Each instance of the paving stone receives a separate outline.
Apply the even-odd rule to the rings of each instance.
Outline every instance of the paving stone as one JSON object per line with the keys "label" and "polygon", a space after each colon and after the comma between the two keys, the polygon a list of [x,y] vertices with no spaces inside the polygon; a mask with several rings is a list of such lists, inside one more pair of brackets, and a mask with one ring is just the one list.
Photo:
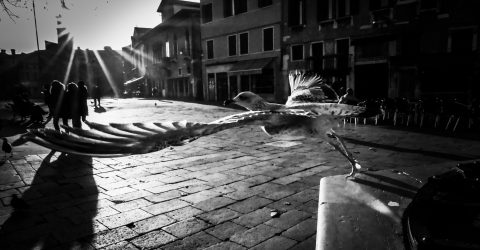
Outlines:
{"label": "paving stone", "polygon": [[169,191],[157,194],[149,195],[144,198],[152,202],[157,203],[169,200],[180,197],[182,193],[181,191],[177,190],[171,190]]}
{"label": "paving stone", "polygon": [[176,240],[176,237],[173,236],[161,230],[156,230],[140,236],[135,238],[130,242],[141,249],[147,249],[161,246]]}
{"label": "paving stone", "polygon": [[228,221],[206,230],[204,230],[208,233],[222,240],[226,240],[227,239],[231,236],[236,233],[242,232],[247,230],[247,228],[229,221]]}
{"label": "paving stone", "polygon": [[272,177],[268,176],[260,175],[256,175],[258,176],[251,177],[243,180],[243,181],[248,183],[252,185],[250,186],[253,186],[265,183],[273,179]]}
{"label": "paving stone", "polygon": [[182,238],[186,236],[200,231],[210,226],[211,225],[201,220],[194,218],[178,222],[169,226],[163,228],[165,231],[179,238]]}
{"label": "paving stone", "polygon": [[191,203],[196,203],[221,195],[221,193],[215,192],[209,190],[205,190],[200,192],[192,194],[185,196],[179,198],[186,201],[187,201]]}
{"label": "paving stone", "polygon": [[126,225],[130,223],[144,219],[152,216],[152,215],[140,209],[134,209],[136,210],[132,210],[118,214],[98,219],[99,222],[110,228],[115,228],[121,226]]}
{"label": "paving stone", "polygon": [[122,195],[124,194],[133,192],[138,191],[130,187],[123,187],[119,188],[115,188],[111,190],[103,192],[103,193],[112,197],[115,196]]}
{"label": "paving stone", "polygon": [[307,202],[302,205],[297,207],[297,209],[302,211],[307,212],[316,216],[318,211],[318,201],[314,200],[310,200],[312,201]]}
{"label": "paving stone", "polygon": [[177,221],[165,215],[158,215],[153,217],[152,217],[139,221],[136,222],[132,225],[135,227],[131,228],[131,229],[140,234],[143,233],[158,229],[176,222]]}
{"label": "paving stone", "polygon": [[212,246],[208,247],[202,250],[244,250],[248,249],[244,247],[232,242],[223,242],[216,244]]}
{"label": "paving stone", "polygon": [[311,214],[301,211],[296,210],[292,210],[280,215],[281,216],[277,218],[273,218],[265,223],[267,225],[275,227],[284,230],[289,228],[299,223],[305,219],[312,216],[311,215]]}
{"label": "paving stone", "polygon": [[205,211],[209,211],[226,206],[235,202],[237,202],[235,200],[225,197],[214,197],[195,204],[193,206],[197,208],[201,209]]}
{"label": "paving stone", "polygon": [[223,186],[216,187],[209,190],[223,194],[231,193],[232,192],[236,191],[236,189],[234,189],[234,188],[227,185],[223,185]]}
{"label": "paving stone", "polygon": [[258,209],[247,214],[245,214],[241,216],[234,220],[232,221],[234,222],[241,225],[251,228],[254,227],[271,219],[270,213],[271,213],[270,208],[261,208],[263,209]]}
{"label": "paving stone", "polygon": [[150,195],[153,194],[149,192],[144,190],[139,190],[133,192],[127,193],[120,195],[114,196],[109,198],[109,200],[114,201],[122,201],[124,202],[133,200],[145,197]]}
{"label": "paving stone", "polygon": [[203,184],[197,184],[199,185],[194,185],[185,187],[180,189],[180,191],[187,193],[193,194],[194,193],[201,192],[199,191],[207,190],[212,188],[212,186]]}
{"label": "paving stone", "polygon": [[195,216],[197,217],[207,221],[213,224],[219,224],[225,221],[230,220],[237,217],[241,215],[241,214],[233,210],[231,210],[227,208],[223,208],[221,209],[215,210],[202,214]]}
{"label": "paving stone", "polygon": [[234,192],[229,193],[222,196],[237,200],[242,200],[256,195],[261,192],[259,190],[255,190],[251,188],[245,188],[247,189],[238,190]]}
{"label": "paving stone", "polygon": [[290,250],[315,250],[316,248],[316,235],[314,235],[309,238],[299,243],[291,248]]}
{"label": "paving stone", "polygon": [[119,211],[122,212],[144,207],[151,205],[152,205],[152,203],[144,199],[139,199],[131,201],[130,201],[116,205],[113,206],[114,209]]}
{"label": "paving stone", "polygon": [[204,212],[204,211],[201,210],[190,206],[188,206],[166,213],[166,215],[178,221],[181,221],[192,217],[198,214],[200,214]]}
{"label": "paving stone", "polygon": [[295,193],[295,191],[290,189],[289,188],[285,186],[280,186],[282,187],[278,187],[266,190],[258,194],[260,196],[273,200],[278,200],[291,195]]}
{"label": "paving stone", "polygon": [[268,240],[261,243],[250,249],[253,250],[284,250],[288,249],[297,243],[296,241],[283,237],[279,236],[275,236],[272,238],[268,239]]}
{"label": "paving stone", "polygon": [[92,240],[91,245],[97,248],[98,248],[109,245],[128,239],[135,237],[137,234],[132,230],[128,228],[123,226],[123,227],[116,228],[112,230],[103,231],[99,233],[94,235]]}
{"label": "paving stone", "polygon": [[143,208],[143,210],[147,211],[147,212],[155,215],[160,214],[178,209],[190,205],[189,203],[182,200],[176,199],[172,200],[171,200],[159,203],[149,206]]}
{"label": "paving stone", "polygon": [[199,249],[203,249],[212,245],[219,243],[219,240],[212,236],[203,232],[200,232],[193,235],[187,237],[181,240],[178,240],[162,247],[160,248],[162,249],[175,250],[186,250]]}
{"label": "paving stone", "polygon": [[244,200],[236,203],[229,206],[227,207],[229,208],[236,211],[243,213],[248,213],[264,206],[272,202],[271,200],[264,198],[256,196],[254,196]]}
{"label": "paving stone", "polygon": [[139,249],[132,244],[127,241],[122,241],[117,243],[116,243],[100,249],[101,250],[137,250]]}
{"label": "paving stone", "polygon": [[268,226],[264,224],[261,224],[257,226],[246,231],[237,233],[231,236],[230,240],[241,245],[248,247],[252,247],[270,238],[281,231],[280,229]]}
{"label": "paving stone", "polygon": [[286,231],[282,233],[283,236],[299,241],[301,241],[312,235],[316,233],[317,220],[313,219],[307,219],[294,226],[290,228]]}

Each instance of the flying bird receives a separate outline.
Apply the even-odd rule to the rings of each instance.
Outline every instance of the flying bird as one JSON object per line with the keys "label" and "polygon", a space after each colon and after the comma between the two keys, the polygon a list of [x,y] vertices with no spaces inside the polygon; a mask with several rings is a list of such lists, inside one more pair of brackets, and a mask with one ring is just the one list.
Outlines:
{"label": "flying bird", "polygon": [[275,136],[314,137],[324,139],[343,155],[347,158],[352,166],[352,172],[347,176],[353,176],[361,167],[345,146],[344,140],[331,129],[336,119],[342,119],[347,116],[361,116],[369,113],[369,108],[335,103],[326,103],[330,100],[329,91],[333,96],[333,100],[338,100],[336,93],[317,76],[306,76],[302,74],[290,76],[291,94],[286,104],[280,104],[267,102],[259,96],[251,92],[242,92],[226,103],[235,103],[246,108],[248,112],[231,115],[208,123],[201,123],[185,121],[177,122],[142,123],[123,124],[119,123],[112,123],[108,125],[86,122],[90,129],[86,130],[64,126],[66,133],[51,129],[42,128],[30,130],[13,144],[18,145],[26,141],[30,141],[59,152],[100,157],[112,157],[147,153],[191,142],[198,138],[232,128],[246,125],[261,126],[266,133]]}
{"label": "flying bird", "polygon": [[347,159],[351,165],[351,172],[347,177],[354,176],[361,166],[346,146],[343,138],[336,133],[333,128],[340,120],[346,117],[367,117],[374,116],[382,112],[379,107],[371,103],[366,103],[368,106],[359,106],[343,104],[339,103],[338,94],[328,84],[324,83],[322,78],[316,75],[308,75],[296,73],[289,75],[289,81],[291,93],[285,104],[272,103],[265,100],[257,94],[248,91],[240,93],[231,100],[226,100],[223,105],[236,104],[243,107],[248,110],[255,111],[267,110],[275,112],[289,110],[301,110],[314,117],[307,119],[296,117],[296,119],[288,118],[292,121],[286,126],[262,126],[263,130],[268,134],[275,136],[282,135],[292,135],[305,138],[313,136],[325,140],[331,145]]}

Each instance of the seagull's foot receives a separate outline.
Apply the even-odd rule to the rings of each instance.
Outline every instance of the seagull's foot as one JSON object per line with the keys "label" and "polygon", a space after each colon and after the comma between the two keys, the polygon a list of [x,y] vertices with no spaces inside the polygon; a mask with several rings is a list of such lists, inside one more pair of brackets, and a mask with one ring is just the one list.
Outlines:
{"label": "seagull's foot", "polygon": [[355,159],[354,162],[350,164],[352,165],[350,166],[352,166],[350,174],[348,174],[345,178],[347,179],[352,178],[354,179],[356,174],[358,173],[361,168],[361,166]]}

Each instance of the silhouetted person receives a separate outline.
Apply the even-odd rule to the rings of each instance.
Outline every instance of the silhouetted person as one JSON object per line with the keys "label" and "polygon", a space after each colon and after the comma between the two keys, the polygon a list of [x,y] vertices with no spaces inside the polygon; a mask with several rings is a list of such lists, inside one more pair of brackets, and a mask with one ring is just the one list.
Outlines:
{"label": "silhouetted person", "polygon": [[97,100],[98,102],[98,107],[100,107],[101,106],[100,101],[102,95],[100,87],[98,84],[95,84],[94,88],[93,89],[92,94],[94,101],[94,106],[97,107]]}
{"label": "silhouetted person", "polygon": [[72,119],[72,126],[75,128],[81,128],[80,112],[79,97],[79,91],[78,86],[74,83],[72,82],[67,85],[67,90],[66,92],[64,105],[66,105],[66,116],[68,119]]}
{"label": "silhouetted person", "polygon": [[53,117],[53,116],[54,111],[51,103],[51,95],[50,93],[51,83],[45,83],[43,86],[42,93],[44,97],[44,102],[48,107],[49,111],[48,118]]}
{"label": "silhouetted person", "polygon": [[62,118],[62,123],[67,126],[68,126],[68,117],[66,116],[67,108],[65,104],[64,97],[65,99],[65,85],[60,82],[56,80],[55,79],[52,83],[50,90],[50,94],[52,107],[54,111],[53,117],[53,121],[54,127],[56,130],[60,130],[59,125],[59,119]]}
{"label": "silhouetted person", "polygon": [[346,94],[341,97],[339,101],[339,103],[344,104],[353,105],[357,105],[359,101],[353,94],[353,89],[349,88],[348,87]]}
{"label": "silhouetted person", "polygon": [[88,91],[86,86],[84,82],[83,81],[79,81],[78,84],[78,97],[79,113],[83,122],[87,121],[86,120],[86,116],[88,116],[88,106],[87,102],[88,96]]}
{"label": "silhouetted person", "polygon": [[[31,186],[16,197],[12,195],[11,206],[4,206],[5,218],[0,229],[0,249],[4,250],[61,249],[92,249],[91,245],[96,228],[97,223],[94,219],[97,213],[98,195],[99,191],[93,175],[92,158],[90,157],[62,154],[52,160],[53,153],[49,153],[42,162],[31,182]],[[80,168],[83,170],[81,178],[67,178]]]}
{"label": "silhouetted person", "polygon": [[4,151],[5,155],[5,160],[6,158],[7,153],[11,154],[12,157],[13,155],[12,151],[12,147],[11,145],[6,138],[2,138],[3,142],[2,147],[2,151]]}

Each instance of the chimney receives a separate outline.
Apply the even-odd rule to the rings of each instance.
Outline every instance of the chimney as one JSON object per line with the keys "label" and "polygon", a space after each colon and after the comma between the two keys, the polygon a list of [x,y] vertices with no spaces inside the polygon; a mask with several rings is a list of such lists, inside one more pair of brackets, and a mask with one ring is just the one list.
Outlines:
{"label": "chimney", "polygon": [[11,49],[11,55],[15,55],[16,54],[16,50],[15,49]]}

